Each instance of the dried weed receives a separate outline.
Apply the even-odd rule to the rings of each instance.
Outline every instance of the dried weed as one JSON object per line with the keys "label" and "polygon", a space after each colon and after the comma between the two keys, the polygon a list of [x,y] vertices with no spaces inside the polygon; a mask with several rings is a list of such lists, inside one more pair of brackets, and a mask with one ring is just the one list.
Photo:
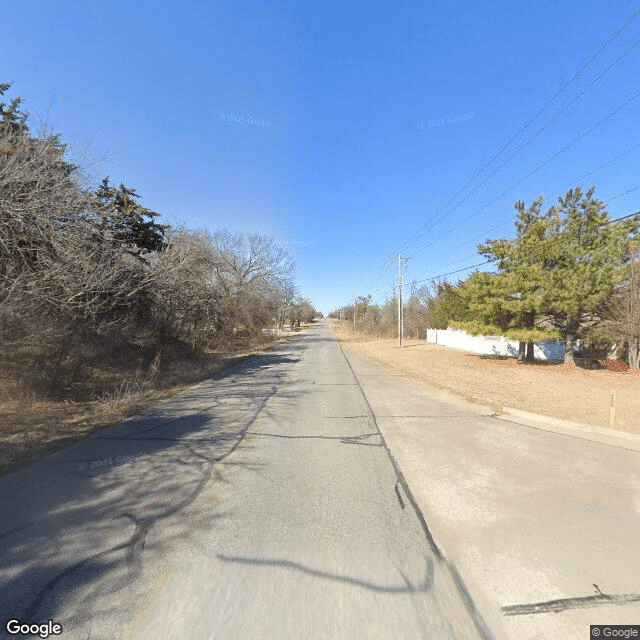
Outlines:
{"label": "dried weed", "polygon": [[428,343],[424,341],[407,340],[401,350],[396,339],[373,339],[361,334],[354,334],[352,329],[334,323],[334,329],[346,349],[397,368],[406,374],[461,396],[472,402],[487,406],[498,414],[506,406],[561,419],[604,427],[609,427],[610,405],[610,390],[616,392],[616,429],[640,434],[640,371],[617,372],[605,369],[591,370],[555,363],[524,363],[512,358],[487,357]]}
{"label": "dried weed", "polygon": [[40,354],[19,352],[0,355],[0,477],[133,415],[137,415],[161,399],[170,397],[194,384],[210,378],[224,369],[289,339],[293,334],[269,338],[256,338],[250,343],[238,339],[219,345],[215,352],[198,353],[179,344],[169,345],[163,353],[162,364],[157,376],[149,377],[148,364],[153,354],[142,354],[135,349],[128,353],[122,351],[100,358],[88,358],[72,386],[52,391],[51,368],[47,359]]}

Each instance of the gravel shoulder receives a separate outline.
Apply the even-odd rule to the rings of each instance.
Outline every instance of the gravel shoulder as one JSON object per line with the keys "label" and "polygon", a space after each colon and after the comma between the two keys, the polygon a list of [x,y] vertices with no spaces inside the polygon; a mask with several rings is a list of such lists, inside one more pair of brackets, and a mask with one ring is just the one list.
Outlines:
{"label": "gravel shoulder", "polygon": [[505,406],[556,418],[603,427],[609,427],[610,405],[610,391],[614,389],[616,400],[616,430],[640,434],[640,372],[614,372],[606,370],[590,370],[549,363],[522,363],[512,358],[483,356],[414,340],[405,340],[402,348],[398,347],[397,339],[370,338],[334,321],[332,326],[344,349],[353,353],[374,359],[397,369],[402,373],[458,395],[469,401],[487,406],[499,414]]}

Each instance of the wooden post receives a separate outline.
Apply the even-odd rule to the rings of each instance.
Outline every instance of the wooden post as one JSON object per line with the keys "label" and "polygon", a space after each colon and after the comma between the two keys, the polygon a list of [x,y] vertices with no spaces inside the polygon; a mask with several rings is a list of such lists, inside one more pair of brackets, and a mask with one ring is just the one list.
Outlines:
{"label": "wooden post", "polygon": [[398,257],[398,333],[399,347],[402,348],[402,334],[403,330],[402,313],[402,288],[403,286],[402,277],[401,254],[399,252]]}
{"label": "wooden post", "polygon": [[615,425],[615,390],[611,389],[610,392],[610,408],[609,427],[614,429]]}

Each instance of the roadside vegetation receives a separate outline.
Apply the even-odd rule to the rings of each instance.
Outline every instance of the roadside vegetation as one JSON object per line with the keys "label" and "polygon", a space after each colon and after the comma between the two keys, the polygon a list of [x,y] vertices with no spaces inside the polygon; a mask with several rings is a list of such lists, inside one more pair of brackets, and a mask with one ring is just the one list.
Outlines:
{"label": "roadside vegetation", "polygon": [[[618,353],[632,369],[640,369],[640,212],[617,220],[610,219],[604,203],[594,197],[594,187],[585,193],[576,187],[544,212],[542,196],[527,208],[523,202],[516,202],[515,234],[513,238],[489,240],[477,247],[492,272],[475,271],[467,278],[455,284],[443,281],[412,290],[404,308],[405,335],[409,338],[426,336],[427,328],[460,328],[474,335],[503,335],[520,343],[520,359],[533,361],[533,345],[536,341],[555,338],[565,340],[564,363],[574,365],[573,348],[578,339],[595,348],[603,349],[615,345]],[[389,298],[383,305],[373,304],[369,296],[357,298],[356,303],[333,312],[331,317],[350,319],[355,327],[374,336],[397,336],[397,301]]]}
{"label": "roadside vegetation", "polygon": [[[0,103],[0,384],[0,469],[37,456],[49,447],[69,441],[138,411],[159,397],[210,376],[238,358],[257,352],[282,339],[286,328],[295,330],[319,315],[309,301],[299,296],[294,279],[294,264],[287,252],[268,236],[176,227],[161,223],[159,213],[142,206],[140,195],[130,186],[112,184],[106,177],[97,185],[88,184],[84,169],[66,160],[67,148],[57,133],[33,133],[19,97]],[[0,98],[10,90],[10,84],[0,84]]]}

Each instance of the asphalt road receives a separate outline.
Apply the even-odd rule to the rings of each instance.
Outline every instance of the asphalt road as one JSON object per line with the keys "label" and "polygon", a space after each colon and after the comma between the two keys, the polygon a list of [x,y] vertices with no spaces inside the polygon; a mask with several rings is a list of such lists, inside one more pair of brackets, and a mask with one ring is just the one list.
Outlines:
{"label": "asphalt road", "polygon": [[25,623],[59,622],[65,639],[214,638],[493,638],[456,570],[439,551],[401,473],[389,453],[359,382],[325,321],[280,347],[243,363],[153,408],[142,416],[115,426],[0,480],[0,622],[15,618]]}

